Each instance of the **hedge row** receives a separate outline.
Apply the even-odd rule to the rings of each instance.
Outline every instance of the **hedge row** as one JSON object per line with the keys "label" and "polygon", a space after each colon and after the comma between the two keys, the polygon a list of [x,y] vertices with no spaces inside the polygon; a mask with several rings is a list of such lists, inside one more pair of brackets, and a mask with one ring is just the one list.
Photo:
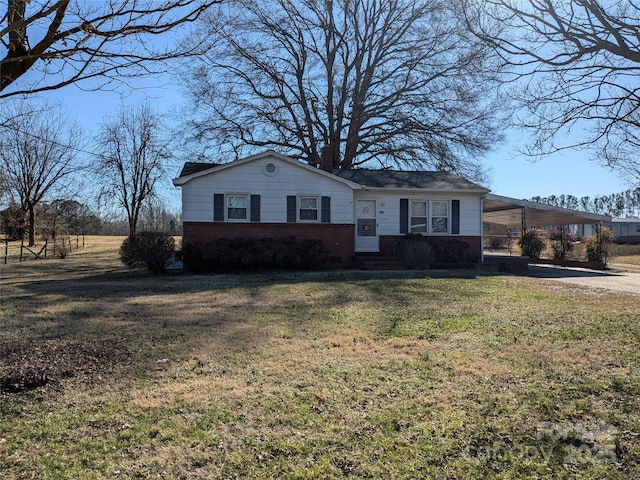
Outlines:
{"label": "hedge row", "polygon": [[465,266],[479,262],[479,257],[471,252],[470,246],[467,242],[453,238],[444,238],[444,239],[429,237],[413,234],[407,234],[399,244],[397,254],[403,261],[406,268],[411,269],[442,268],[448,266]]}
{"label": "hedge row", "polygon": [[240,238],[225,238],[217,239],[207,243],[187,243],[183,245],[182,250],[183,262],[186,269],[193,272],[207,272],[249,270],[270,269],[312,269],[328,263],[329,253],[320,240],[300,240],[293,237],[281,238],[283,239],[265,238],[254,239]]}

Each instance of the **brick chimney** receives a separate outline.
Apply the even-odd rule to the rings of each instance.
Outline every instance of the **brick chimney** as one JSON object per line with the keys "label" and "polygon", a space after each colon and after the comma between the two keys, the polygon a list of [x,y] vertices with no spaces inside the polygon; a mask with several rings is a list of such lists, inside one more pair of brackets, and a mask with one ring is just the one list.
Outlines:
{"label": "brick chimney", "polygon": [[326,145],[322,147],[321,154],[320,168],[328,173],[332,173],[333,169],[333,160],[332,145]]}

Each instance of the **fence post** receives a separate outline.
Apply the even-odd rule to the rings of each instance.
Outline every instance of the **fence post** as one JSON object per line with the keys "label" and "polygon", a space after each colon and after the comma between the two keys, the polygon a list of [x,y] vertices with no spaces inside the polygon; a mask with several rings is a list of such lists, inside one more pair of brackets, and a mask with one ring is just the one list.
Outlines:
{"label": "fence post", "polygon": [[80,235],[76,234],[76,250],[80,249],[79,248],[79,236]]}
{"label": "fence post", "polygon": [[5,249],[4,260],[4,264],[7,264],[8,260],[8,243],[9,243],[8,239],[5,239]]}
{"label": "fence post", "polygon": [[23,247],[24,239],[21,239],[20,249],[19,262],[22,262],[23,260],[23,251],[24,245]]}
{"label": "fence post", "polygon": [[48,239],[45,239],[44,252],[44,257],[46,260],[47,256],[47,253]]}

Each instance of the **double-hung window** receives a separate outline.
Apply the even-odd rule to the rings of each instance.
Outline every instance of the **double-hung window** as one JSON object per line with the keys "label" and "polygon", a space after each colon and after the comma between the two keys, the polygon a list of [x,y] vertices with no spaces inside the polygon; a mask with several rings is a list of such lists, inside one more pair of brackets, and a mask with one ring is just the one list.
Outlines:
{"label": "double-hung window", "polygon": [[304,222],[316,222],[319,220],[318,211],[318,197],[304,196],[299,196],[299,221]]}
{"label": "double-hung window", "polygon": [[399,230],[401,234],[414,233],[412,234],[433,235],[443,234],[460,235],[460,200],[455,199],[451,200],[426,200],[403,198],[399,198]]}
{"label": "double-hung window", "polygon": [[449,219],[449,201],[431,201],[431,233],[449,233],[448,217]]}
{"label": "double-hung window", "polygon": [[248,195],[244,194],[229,194],[226,196],[227,218],[229,220],[248,220],[248,210],[249,202]]}
{"label": "double-hung window", "polygon": [[410,233],[427,233],[427,228],[428,224],[427,220],[428,216],[428,205],[427,201],[413,201],[412,199],[410,207]]}

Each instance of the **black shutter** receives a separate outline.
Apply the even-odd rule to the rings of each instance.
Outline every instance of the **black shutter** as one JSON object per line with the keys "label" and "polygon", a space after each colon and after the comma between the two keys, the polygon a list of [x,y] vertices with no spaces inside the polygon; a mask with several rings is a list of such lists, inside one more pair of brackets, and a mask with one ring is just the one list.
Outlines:
{"label": "black shutter", "polygon": [[297,200],[296,196],[287,196],[287,222],[291,223],[295,223],[297,220]]}
{"label": "black shutter", "polygon": [[260,222],[260,202],[261,198],[260,195],[250,195],[250,222]]}
{"label": "black shutter", "polygon": [[214,216],[213,220],[216,221],[220,221],[220,222],[224,221],[224,194],[214,194]]}
{"label": "black shutter", "polygon": [[452,234],[460,234],[460,200],[452,200],[451,203],[452,214],[451,216],[452,220],[451,231]]}
{"label": "black shutter", "polygon": [[329,196],[321,196],[321,223],[331,223],[331,204]]}
{"label": "black shutter", "polygon": [[408,199],[400,199],[400,234],[407,234],[409,230],[409,204]]}

